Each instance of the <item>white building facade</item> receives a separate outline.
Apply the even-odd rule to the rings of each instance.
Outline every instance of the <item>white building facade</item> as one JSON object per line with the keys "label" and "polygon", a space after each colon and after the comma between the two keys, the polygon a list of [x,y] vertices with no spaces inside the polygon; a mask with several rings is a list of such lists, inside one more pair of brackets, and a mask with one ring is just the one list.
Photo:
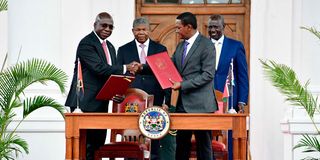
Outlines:
{"label": "white building facade", "polygon": [[[311,79],[310,88],[316,96],[320,91],[320,77],[317,73],[317,63],[320,58],[320,44],[317,38],[305,30],[301,30],[299,26],[314,26],[320,29],[319,9],[320,1],[316,0],[251,0],[250,53],[250,123],[250,152],[253,160],[297,160],[305,157],[300,150],[292,150],[292,146],[298,141],[301,133],[314,133],[308,119],[301,109],[292,106],[284,102],[284,98],[264,77],[259,59],[269,59],[289,65],[296,71],[302,82]],[[82,38],[93,30],[94,17],[100,12],[106,11],[112,15],[114,19],[115,28],[109,40],[113,43],[116,48],[132,40],[133,36],[131,30],[132,22],[135,16],[135,0],[67,0],[48,0],[44,1],[36,0],[21,1],[17,0],[9,0],[9,11],[0,14],[0,60],[2,60],[7,50],[9,54],[8,64],[14,64],[18,60],[26,60],[34,57],[46,59],[65,71],[69,77],[68,87],[72,78],[76,49],[79,42]],[[18,160],[63,160],[65,155],[64,121],[57,112],[49,109],[43,109],[36,112],[22,124],[18,131],[19,135],[26,139],[29,145],[30,154],[21,156]],[[50,84],[46,87],[33,86],[25,93],[29,95],[41,93],[57,99],[63,105],[67,94],[61,95],[56,86]]]}

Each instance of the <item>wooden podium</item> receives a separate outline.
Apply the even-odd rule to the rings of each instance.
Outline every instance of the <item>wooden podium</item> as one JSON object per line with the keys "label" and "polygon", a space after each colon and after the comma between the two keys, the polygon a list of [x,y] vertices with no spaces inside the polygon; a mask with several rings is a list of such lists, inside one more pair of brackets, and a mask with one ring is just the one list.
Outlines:
{"label": "wooden podium", "polygon": [[[66,160],[85,160],[85,156],[86,150],[85,134],[87,129],[138,129],[138,121],[139,113],[66,113],[65,115],[66,127],[65,131],[66,135]],[[247,151],[247,137],[246,120],[247,114],[194,114],[170,113],[171,129],[186,130],[233,130],[233,156],[235,160],[245,160]]]}

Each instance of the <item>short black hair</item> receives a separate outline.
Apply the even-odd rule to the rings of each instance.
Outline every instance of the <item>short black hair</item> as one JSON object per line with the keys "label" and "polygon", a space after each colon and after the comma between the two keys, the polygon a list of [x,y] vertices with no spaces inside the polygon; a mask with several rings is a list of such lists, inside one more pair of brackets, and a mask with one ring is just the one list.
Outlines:
{"label": "short black hair", "polygon": [[211,15],[209,18],[209,20],[218,20],[219,21],[220,20],[224,26],[224,17],[222,15],[214,14],[215,15]]}
{"label": "short black hair", "polygon": [[197,20],[195,15],[190,12],[183,12],[185,13],[180,13],[182,14],[178,15],[176,19],[181,20],[181,22],[184,26],[189,24],[194,28],[192,29],[197,29]]}

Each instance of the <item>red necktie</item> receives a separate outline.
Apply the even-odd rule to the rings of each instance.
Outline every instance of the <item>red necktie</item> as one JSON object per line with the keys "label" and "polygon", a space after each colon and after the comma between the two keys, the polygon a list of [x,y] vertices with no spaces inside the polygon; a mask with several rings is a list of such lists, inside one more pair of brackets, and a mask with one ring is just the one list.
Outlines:
{"label": "red necktie", "polygon": [[106,45],[107,47],[106,42],[107,41],[103,41],[102,44],[102,46],[104,50],[106,56],[107,62],[110,66],[111,64],[111,62],[109,58],[109,55]]}

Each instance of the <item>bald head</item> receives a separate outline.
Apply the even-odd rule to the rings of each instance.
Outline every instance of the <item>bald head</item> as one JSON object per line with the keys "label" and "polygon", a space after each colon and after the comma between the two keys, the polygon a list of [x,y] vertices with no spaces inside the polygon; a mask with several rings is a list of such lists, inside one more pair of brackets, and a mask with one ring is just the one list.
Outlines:
{"label": "bald head", "polygon": [[103,40],[109,37],[112,33],[114,27],[113,24],[113,20],[110,14],[106,12],[100,12],[96,17],[96,19],[94,23],[94,29],[97,35]]}
{"label": "bald head", "polygon": [[109,19],[113,20],[111,15],[109,13],[105,12],[102,12],[100,13],[96,16],[95,24],[96,23],[101,21],[101,19]]}

